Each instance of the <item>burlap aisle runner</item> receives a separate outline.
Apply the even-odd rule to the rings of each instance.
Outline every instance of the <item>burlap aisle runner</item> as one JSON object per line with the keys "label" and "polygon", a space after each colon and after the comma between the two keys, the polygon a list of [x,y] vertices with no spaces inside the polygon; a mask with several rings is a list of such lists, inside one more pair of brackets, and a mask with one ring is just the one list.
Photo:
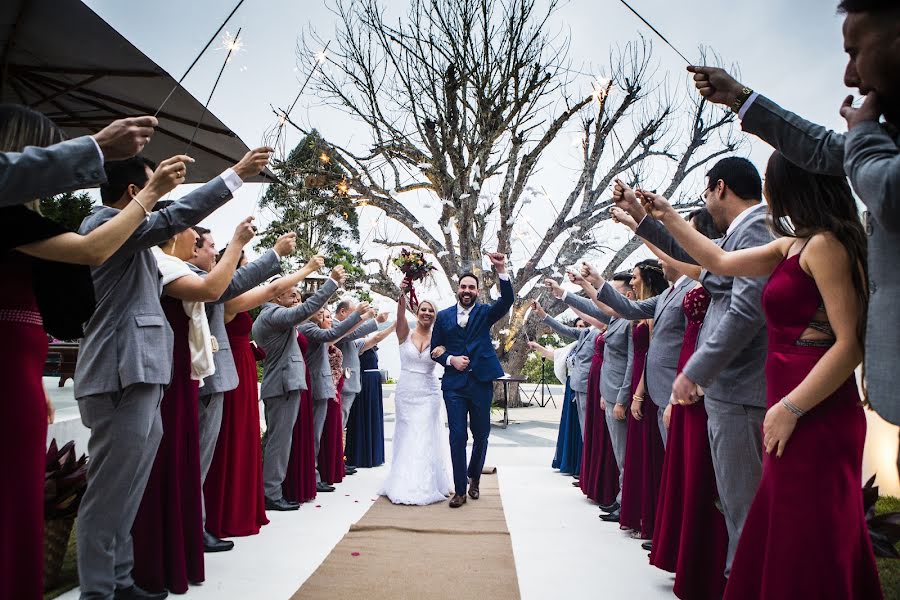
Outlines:
{"label": "burlap aisle runner", "polygon": [[354,525],[313,574],[293,596],[291,600],[346,599],[368,599],[413,600],[451,598],[490,598],[494,600],[516,600],[520,598],[513,552],[500,497],[497,475],[484,475],[481,480],[481,498],[476,501],[470,500],[460,509],[450,509],[446,502],[423,507],[394,505],[384,497],[378,499],[358,523]]}

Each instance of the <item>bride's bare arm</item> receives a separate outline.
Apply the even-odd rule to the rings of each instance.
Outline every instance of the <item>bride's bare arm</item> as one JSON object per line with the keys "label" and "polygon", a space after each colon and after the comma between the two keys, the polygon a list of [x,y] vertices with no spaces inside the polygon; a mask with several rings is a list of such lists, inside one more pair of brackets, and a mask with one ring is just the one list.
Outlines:
{"label": "bride's bare arm", "polygon": [[396,327],[395,328],[397,337],[400,344],[404,343],[409,334],[409,326],[406,314],[406,296],[401,289],[401,295],[397,303]]}

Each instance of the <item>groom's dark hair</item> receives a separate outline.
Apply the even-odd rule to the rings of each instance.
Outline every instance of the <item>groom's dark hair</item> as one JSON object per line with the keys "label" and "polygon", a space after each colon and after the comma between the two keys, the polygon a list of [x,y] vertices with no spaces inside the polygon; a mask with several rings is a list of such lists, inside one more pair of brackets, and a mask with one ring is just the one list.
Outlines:
{"label": "groom's dark hair", "polygon": [[473,278],[476,282],[476,287],[480,287],[480,281],[479,279],[474,273],[470,272],[466,272],[459,277],[459,282],[461,283],[464,278]]}

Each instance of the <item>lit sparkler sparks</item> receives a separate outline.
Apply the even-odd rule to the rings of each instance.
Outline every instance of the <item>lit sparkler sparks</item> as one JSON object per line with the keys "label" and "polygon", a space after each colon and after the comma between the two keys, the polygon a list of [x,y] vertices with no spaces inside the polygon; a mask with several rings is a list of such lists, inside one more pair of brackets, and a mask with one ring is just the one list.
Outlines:
{"label": "lit sparkler sparks", "polygon": [[219,49],[227,50],[230,54],[228,61],[230,61],[236,54],[244,49],[244,42],[237,36],[233,36],[226,30],[224,33],[222,40],[222,45]]}
{"label": "lit sparkler sparks", "polygon": [[314,55],[316,62],[320,64],[326,61],[327,59],[327,54],[325,50],[321,50]]}
{"label": "lit sparkler sparks", "polygon": [[610,89],[611,80],[602,77],[592,82],[592,97],[598,104],[602,104]]}

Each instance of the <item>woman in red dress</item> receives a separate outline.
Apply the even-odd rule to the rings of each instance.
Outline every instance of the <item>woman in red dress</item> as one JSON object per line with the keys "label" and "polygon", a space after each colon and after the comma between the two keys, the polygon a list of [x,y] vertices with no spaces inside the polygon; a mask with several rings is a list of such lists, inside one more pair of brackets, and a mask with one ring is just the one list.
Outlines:
{"label": "woman in red dress", "polygon": [[[293,433],[291,453],[285,479],[282,485],[282,489],[285,499],[295,502],[307,502],[315,499],[317,493],[316,476],[316,461],[314,439],[315,432],[313,418],[313,404],[309,369],[306,369],[306,389],[301,392],[299,410]],[[303,333],[298,332],[298,343],[305,362],[307,359],[309,342]]]}
{"label": "woman in red dress", "polygon": [[585,434],[581,476],[579,482],[581,490],[588,498],[601,505],[610,505],[614,503],[619,491],[618,470],[605,418],[605,410],[600,394],[600,377],[603,361],[604,337],[602,333],[596,340],[588,381],[588,394],[585,423]]}
{"label": "woman in red dress", "polygon": [[[633,349],[632,392],[633,398],[627,415],[628,431],[620,513],[620,528],[633,530],[633,537],[652,539],[658,489],[661,476],[664,451],[657,423],[657,407],[647,392],[645,382],[645,371],[646,357],[650,342],[651,320],[637,322],[632,329]],[[657,261],[650,259],[639,262],[633,269],[631,284],[638,299],[643,300],[661,294],[669,286]]]}
{"label": "woman in red dress", "polygon": [[[141,588],[153,592],[186,593],[189,583],[201,583],[205,579],[199,448],[199,381],[212,363],[211,353],[205,365],[197,358],[207,354],[189,346],[189,335],[207,316],[201,302],[219,298],[230,282],[244,246],[254,236],[252,226],[245,221],[238,228],[223,257],[206,277],[202,278],[190,271],[183,263],[194,255],[199,237],[193,229],[185,230],[154,251],[161,269],[164,294],[161,303],[174,335],[172,382],[163,395],[160,406],[163,434],[145,491],[132,530],[134,550],[134,579]],[[200,333],[195,329],[193,333],[206,344],[201,326]]]}
{"label": "woman in red dress", "polygon": [[[112,255],[144,220],[144,207],[149,208],[183,180],[184,163],[178,157],[163,162],[131,205],[102,226],[83,236],[68,230],[37,212],[39,201],[0,209],[0,219],[5,227],[4,245],[0,251],[0,277],[5,284],[0,301],[0,375],[5,390],[0,405],[0,454],[15,458],[6,464],[6,478],[15,484],[0,487],[0,529],[4,538],[0,548],[0,598],[31,600],[43,598],[44,481],[47,428],[54,412],[41,382],[49,335],[59,339],[77,339],[83,335],[82,326],[94,311],[94,294],[89,265],[99,265]],[[62,132],[44,115],[20,106],[0,105],[0,152],[22,152],[27,146],[45,147],[62,141]]]}
{"label": "woman in red dress", "polygon": [[[336,391],[335,398],[329,399],[327,413],[322,437],[320,445],[319,462],[320,473],[322,480],[332,484],[341,482],[345,474],[345,465],[343,459],[343,434],[340,392],[342,388],[344,379],[342,364],[342,352],[334,345],[329,343],[328,350],[329,362]],[[319,322],[319,326],[324,329],[330,329],[332,324],[331,312],[326,309],[322,318]]]}
{"label": "woman in red dress", "polygon": [[[204,485],[204,496],[206,504],[206,529],[217,538],[256,535],[262,526],[269,522],[266,516],[262,478],[262,454],[260,440],[259,390],[255,352],[250,337],[252,318],[248,311],[288,291],[310,274],[322,267],[325,259],[316,255],[302,268],[291,274],[249,291],[225,303],[225,322],[240,382],[237,388],[225,394],[221,428],[210,470]],[[241,266],[246,265],[246,258],[242,255]]]}
{"label": "woman in red dress", "polygon": [[882,594],[862,505],[861,471],[866,422],[854,372],[862,360],[867,302],[866,267],[866,238],[851,191],[844,177],[818,175],[802,170],[775,151],[768,161],[764,188],[774,232],[782,237],[764,246],[727,253],[686,224],[663,197],[644,191],[644,200],[654,217],[662,221],[690,255],[713,273],[740,276],[770,276],[761,298],[767,319],[768,349],[766,368],[768,410],[763,423],[764,458],[761,481],[743,529],[725,592],[726,599],[881,598]]}

